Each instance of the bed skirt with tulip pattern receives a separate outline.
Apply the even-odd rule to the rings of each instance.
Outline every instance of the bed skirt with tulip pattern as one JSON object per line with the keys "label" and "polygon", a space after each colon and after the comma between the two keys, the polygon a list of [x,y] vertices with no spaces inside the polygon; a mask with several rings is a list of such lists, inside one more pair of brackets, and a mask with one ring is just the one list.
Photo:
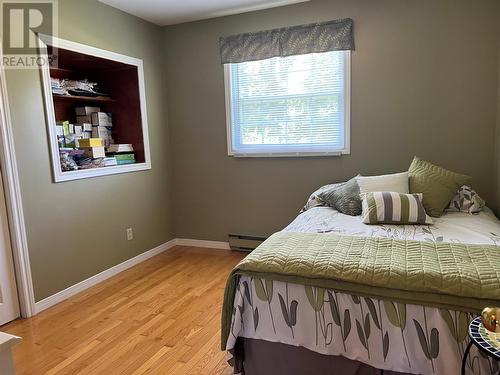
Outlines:
{"label": "bed skirt with tulip pattern", "polygon": [[[238,337],[257,339],[303,347],[322,354],[339,355],[365,363],[379,369],[418,374],[460,374],[461,361],[468,342],[468,323],[474,316],[469,313],[418,305],[413,305],[356,296],[331,290],[277,281],[258,279],[248,276],[241,276],[234,301],[231,328],[226,348],[229,362],[235,368],[235,374],[244,373],[241,361],[234,349]],[[473,347],[467,359],[466,373],[478,375],[497,374],[500,365]]]}

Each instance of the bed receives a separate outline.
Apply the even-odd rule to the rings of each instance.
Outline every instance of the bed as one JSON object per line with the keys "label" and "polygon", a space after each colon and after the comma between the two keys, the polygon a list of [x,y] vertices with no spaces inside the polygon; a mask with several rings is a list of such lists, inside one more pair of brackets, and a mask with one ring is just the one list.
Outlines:
{"label": "bed", "polygon": [[[462,359],[467,343],[468,322],[481,311],[482,307],[500,302],[500,222],[488,208],[475,215],[457,212],[447,212],[432,225],[364,225],[359,216],[348,216],[328,207],[314,207],[302,213],[282,231],[275,234],[245,259],[229,277],[225,295],[222,323],[222,349],[226,350],[235,374],[256,375],[279,374],[296,375],[361,374],[459,374]],[[473,347],[466,363],[466,374],[493,374],[499,371],[498,364]]]}

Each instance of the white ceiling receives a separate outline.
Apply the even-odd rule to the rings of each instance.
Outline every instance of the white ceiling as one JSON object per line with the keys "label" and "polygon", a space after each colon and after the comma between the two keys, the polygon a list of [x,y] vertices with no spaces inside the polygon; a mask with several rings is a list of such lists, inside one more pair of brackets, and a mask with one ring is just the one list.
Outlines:
{"label": "white ceiling", "polygon": [[305,2],[311,0],[139,0],[98,0],[101,2],[161,26],[176,24],[180,23],[229,15],[282,6],[296,3]]}

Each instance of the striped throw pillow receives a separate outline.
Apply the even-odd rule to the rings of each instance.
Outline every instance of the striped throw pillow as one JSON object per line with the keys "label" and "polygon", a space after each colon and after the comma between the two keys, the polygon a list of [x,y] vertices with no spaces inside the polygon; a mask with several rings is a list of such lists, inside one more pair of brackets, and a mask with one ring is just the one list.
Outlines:
{"label": "striped throw pillow", "polygon": [[432,224],[432,220],[426,213],[422,201],[422,194],[405,194],[393,192],[371,192],[362,195],[362,222],[368,224],[377,224],[381,223],[390,224]]}

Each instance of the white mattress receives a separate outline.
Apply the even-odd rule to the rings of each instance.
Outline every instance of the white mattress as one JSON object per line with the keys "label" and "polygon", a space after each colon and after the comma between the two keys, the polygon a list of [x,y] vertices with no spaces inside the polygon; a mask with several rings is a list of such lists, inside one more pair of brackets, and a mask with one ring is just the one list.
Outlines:
{"label": "white mattress", "polygon": [[361,216],[348,216],[328,207],[314,207],[296,217],[283,231],[302,232],[329,233],[360,236],[387,237],[401,239],[409,239],[422,241],[443,242],[453,242],[475,244],[491,244],[500,245],[500,222],[489,208],[475,215],[456,212],[447,212],[440,218],[433,218],[434,225],[369,225],[362,223]]}

